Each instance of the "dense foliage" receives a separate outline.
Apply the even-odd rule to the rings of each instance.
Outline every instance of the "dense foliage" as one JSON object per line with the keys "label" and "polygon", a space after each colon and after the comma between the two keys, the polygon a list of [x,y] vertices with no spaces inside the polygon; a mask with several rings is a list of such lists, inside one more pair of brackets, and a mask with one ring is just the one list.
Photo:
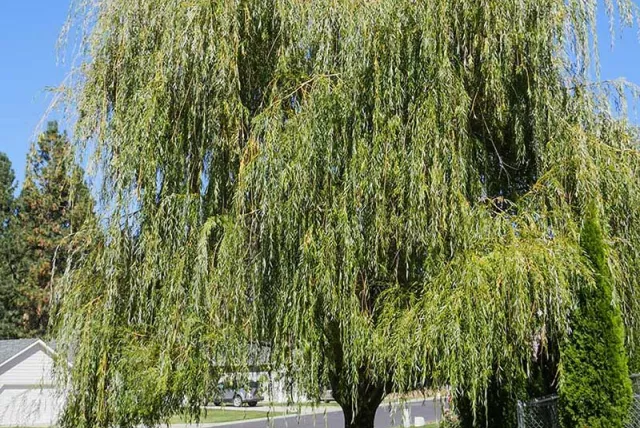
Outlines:
{"label": "dense foliage", "polygon": [[84,173],[75,161],[73,148],[66,135],[59,132],[57,122],[50,122],[45,132],[40,135],[27,157],[26,176],[18,197],[14,197],[16,184],[9,160],[4,154],[0,154],[0,251],[0,331],[0,338],[30,337],[47,335],[50,299],[53,294],[54,273],[66,267],[67,252],[74,250],[69,237],[87,221],[93,221],[93,200],[84,181]]}
{"label": "dense foliage", "polygon": [[592,211],[586,218],[581,237],[581,243],[587,256],[592,264],[595,276],[595,287],[583,287],[578,294],[578,306],[572,314],[571,325],[572,330],[562,348],[562,378],[560,390],[560,406],[563,424],[567,428],[580,427],[597,428],[601,427],[622,428],[626,426],[632,394],[628,365],[624,345],[624,328],[619,308],[611,303],[614,301],[612,281],[607,263],[606,245],[603,239],[604,234],[597,218],[598,214]]}
{"label": "dense foliage", "polygon": [[[400,0],[138,0],[78,1],[78,25],[85,61],[78,69],[69,92],[78,117],[75,134],[92,156],[107,218],[75,237],[88,245],[65,276],[56,318],[61,348],[75,354],[65,426],[126,426],[159,422],[188,403],[195,416],[224,365],[244,366],[260,346],[270,351],[268,361],[312,397],[328,382],[354,425],[371,426],[372,410],[387,391],[450,383],[477,409],[490,385],[517,384],[546,360],[546,352],[569,338],[570,316],[583,290],[599,286],[597,269],[585,259],[580,241],[585,206],[594,204],[605,227],[612,291],[627,328],[627,348],[635,353],[634,333],[637,329],[640,226],[637,133],[611,106],[617,86],[592,82],[597,1],[534,0],[432,1]],[[636,8],[630,0],[605,1],[613,23],[631,24]]]}
{"label": "dense foliage", "polygon": [[15,217],[15,175],[9,159],[6,154],[0,152],[0,338],[16,337],[19,331],[20,319],[17,304],[19,298],[15,278],[15,236],[12,223]]}
{"label": "dense foliage", "polygon": [[66,239],[78,229],[91,214],[93,209],[91,195],[83,180],[83,171],[75,162],[72,147],[66,135],[59,132],[57,122],[50,122],[45,132],[41,134],[28,155],[25,178],[18,201],[17,225],[19,229],[19,242],[14,243],[21,257],[17,269],[18,285],[21,299],[22,321],[25,335],[43,336],[48,328],[50,299],[53,294],[53,276],[56,266],[66,266],[66,251],[70,250]]}

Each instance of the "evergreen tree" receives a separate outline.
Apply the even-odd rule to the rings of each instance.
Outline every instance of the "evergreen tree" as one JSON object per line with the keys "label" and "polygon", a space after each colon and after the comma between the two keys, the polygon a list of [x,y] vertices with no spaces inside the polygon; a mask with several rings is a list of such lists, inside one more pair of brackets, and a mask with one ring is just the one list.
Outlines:
{"label": "evergreen tree", "polygon": [[15,274],[16,264],[16,255],[14,226],[15,214],[15,176],[9,159],[6,154],[0,152],[0,339],[14,338],[19,335],[19,312],[17,308],[18,294]]}
{"label": "evergreen tree", "polygon": [[[90,141],[105,208],[106,221],[80,231],[91,247],[78,255],[63,281],[55,318],[61,351],[73,351],[72,387],[63,425],[77,427],[154,425],[186,407],[195,417],[226,363],[246,368],[258,354],[312,399],[329,383],[350,427],[372,428],[376,409],[387,392],[450,384],[466,398],[476,425],[484,404],[490,421],[513,417],[514,401],[526,387],[533,365],[546,364],[538,379],[554,379],[555,355],[541,359],[566,339],[576,290],[596,286],[596,266],[585,259],[579,237],[585,216],[579,208],[594,200],[602,206],[611,275],[629,332],[638,327],[640,262],[640,161],[637,132],[611,110],[611,86],[592,81],[597,0],[320,0],[85,1],[80,10],[87,63],[82,64],[70,94],[79,119],[74,132],[79,141]],[[635,7],[630,0],[616,0],[622,23],[633,22]],[[510,401],[503,409],[484,397]]]}
{"label": "evergreen tree", "polygon": [[560,407],[563,425],[567,428],[623,428],[628,418],[632,395],[626,351],[624,345],[624,329],[622,317],[619,309],[614,303],[612,279],[607,261],[605,235],[598,220],[598,214],[595,208],[591,208],[585,220],[581,236],[581,244],[587,257],[593,268],[595,279],[595,285],[580,288],[576,310],[571,314],[571,324],[572,332],[563,347],[561,362],[563,368],[560,391]]}
{"label": "evergreen tree", "polygon": [[23,334],[41,336],[46,334],[47,329],[50,300],[53,293],[53,271],[64,269],[68,248],[67,238],[82,225],[92,211],[92,203],[90,194],[84,182],[83,172],[74,160],[72,147],[66,135],[59,132],[57,122],[50,122],[44,132],[33,146],[27,158],[26,175],[18,201],[18,242],[14,242],[20,254],[20,258],[17,276],[19,282],[20,302]]}
{"label": "evergreen tree", "polygon": [[7,226],[13,213],[14,207],[15,177],[15,174],[12,168],[11,162],[5,153],[0,152],[0,226],[5,227]]}

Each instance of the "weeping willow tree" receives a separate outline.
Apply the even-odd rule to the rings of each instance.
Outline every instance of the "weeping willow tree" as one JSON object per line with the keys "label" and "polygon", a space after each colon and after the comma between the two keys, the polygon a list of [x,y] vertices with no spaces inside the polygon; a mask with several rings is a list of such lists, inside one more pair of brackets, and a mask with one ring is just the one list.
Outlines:
{"label": "weeping willow tree", "polygon": [[627,92],[621,84],[597,82],[596,8],[605,7],[613,28],[633,24],[636,6],[629,0],[599,2],[595,0],[316,0],[84,0],[78,2],[75,24],[81,36],[82,63],[70,81],[70,103],[78,110],[75,134],[81,149],[91,154],[105,219],[72,237],[85,245],[64,271],[55,318],[61,349],[75,357],[63,426],[129,426],[160,423],[179,410],[197,416],[223,370],[248,368],[258,353],[312,399],[328,384],[345,412],[346,426],[372,427],[375,410],[387,392],[451,384],[479,415],[491,386],[522,384],[557,346],[571,339],[569,320],[581,290],[597,286],[594,270],[579,242],[587,205],[596,207],[607,246],[613,301],[623,315],[628,353],[635,353],[639,307],[640,196],[638,134],[617,107]]}

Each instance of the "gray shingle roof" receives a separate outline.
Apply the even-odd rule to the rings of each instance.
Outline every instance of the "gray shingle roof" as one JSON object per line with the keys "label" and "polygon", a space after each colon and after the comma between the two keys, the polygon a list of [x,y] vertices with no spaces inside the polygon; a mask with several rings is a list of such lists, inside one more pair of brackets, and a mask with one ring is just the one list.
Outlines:
{"label": "gray shingle roof", "polygon": [[30,339],[1,340],[0,341],[0,365],[6,361],[14,356],[38,340],[39,339],[34,338]]}

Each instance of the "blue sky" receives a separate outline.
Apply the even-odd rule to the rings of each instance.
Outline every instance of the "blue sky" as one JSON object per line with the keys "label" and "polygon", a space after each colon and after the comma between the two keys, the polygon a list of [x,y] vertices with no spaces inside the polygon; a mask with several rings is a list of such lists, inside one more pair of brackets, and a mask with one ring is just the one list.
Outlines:
{"label": "blue sky", "polygon": [[7,153],[10,158],[19,181],[23,180],[26,155],[30,144],[34,139],[36,129],[52,98],[45,92],[45,88],[59,85],[69,69],[62,64],[58,64],[56,47],[58,36],[68,16],[70,0],[7,0],[2,2],[2,10],[0,18],[0,151]]}
{"label": "blue sky", "polygon": [[[68,71],[68,64],[59,64],[56,46],[59,33],[65,21],[69,11],[70,0],[5,0],[0,15],[0,57],[2,61],[0,68],[0,150],[8,154],[13,164],[17,178],[21,182],[24,176],[25,159],[30,143],[34,140],[38,125],[51,101],[44,89],[60,84]],[[605,22],[600,36],[601,42],[602,78],[607,79],[622,77],[640,85],[640,45],[634,29],[616,33],[615,48],[611,51]]]}

